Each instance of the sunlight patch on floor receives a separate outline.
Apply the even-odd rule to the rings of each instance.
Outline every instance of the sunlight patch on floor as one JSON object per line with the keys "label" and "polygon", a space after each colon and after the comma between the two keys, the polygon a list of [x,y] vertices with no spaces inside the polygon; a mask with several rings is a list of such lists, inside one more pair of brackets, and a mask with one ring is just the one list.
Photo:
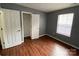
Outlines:
{"label": "sunlight patch on floor", "polygon": [[53,50],[53,55],[56,56],[67,56],[68,54],[68,50],[61,46],[57,44],[56,44]]}

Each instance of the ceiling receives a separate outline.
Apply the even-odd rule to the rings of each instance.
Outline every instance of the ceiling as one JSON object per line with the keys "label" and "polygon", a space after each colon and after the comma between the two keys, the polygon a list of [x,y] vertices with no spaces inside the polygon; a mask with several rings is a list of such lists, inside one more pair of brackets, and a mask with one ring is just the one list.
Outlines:
{"label": "ceiling", "polygon": [[21,5],[25,7],[28,7],[34,9],[45,12],[49,12],[58,10],[71,7],[79,5],[78,3],[19,3],[17,4]]}

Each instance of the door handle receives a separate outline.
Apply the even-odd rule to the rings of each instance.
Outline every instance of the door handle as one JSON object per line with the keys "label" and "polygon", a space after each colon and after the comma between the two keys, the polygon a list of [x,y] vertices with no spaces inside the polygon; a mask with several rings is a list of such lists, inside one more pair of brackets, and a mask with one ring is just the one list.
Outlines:
{"label": "door handle", "polygon": [[3,30],[3,28],[0,29]]}

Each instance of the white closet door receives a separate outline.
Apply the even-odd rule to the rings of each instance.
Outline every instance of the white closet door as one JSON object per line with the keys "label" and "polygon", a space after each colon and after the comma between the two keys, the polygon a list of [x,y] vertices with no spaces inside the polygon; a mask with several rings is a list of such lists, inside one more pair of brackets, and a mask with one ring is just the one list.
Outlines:
{"label": "white closet door", "polygon": [[12,33],[13,37],[12,35],[13,39],[13,46],[15,46],[22,42],[21,39],[21,32],[20,19],[20,12],[18,11],[11,11],[11,16],[12,22],[12,26],[13,30],[12,28]]}
{"label": "white closet door", "polygon": [[39,23],[40,15],[38,14],[32,14],[32,30],[31,37],[32,39],[36,39],[39,38]]}
{"label": "white closet door", "polygon": [[22,42],[21,39],[21,32],[20,19],[20,12],[18,11],[13,10],[9,10],[5,9],[6,10],[3,10],[4,14],[5,28],[4,32],[5,30],[5,35],[6,35],[4,40],[5,44],[5,48],[13,47],[14,46],[18,45]]}

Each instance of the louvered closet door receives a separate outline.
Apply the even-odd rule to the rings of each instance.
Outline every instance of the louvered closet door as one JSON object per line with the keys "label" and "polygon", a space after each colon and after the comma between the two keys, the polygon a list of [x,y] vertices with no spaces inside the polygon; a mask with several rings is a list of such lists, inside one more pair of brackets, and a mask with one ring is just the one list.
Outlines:
{"label": "louvered closet door", "polygon": [[14,46],[18,45],[22,42],[21,37],[21,32],[20,19],[20,12],[15,10],[6,10],[5,8],[4,13],[5,20],[4,18],[5,22],[5,32],[6,36],[5,43],[5,48],[13,47]]}

